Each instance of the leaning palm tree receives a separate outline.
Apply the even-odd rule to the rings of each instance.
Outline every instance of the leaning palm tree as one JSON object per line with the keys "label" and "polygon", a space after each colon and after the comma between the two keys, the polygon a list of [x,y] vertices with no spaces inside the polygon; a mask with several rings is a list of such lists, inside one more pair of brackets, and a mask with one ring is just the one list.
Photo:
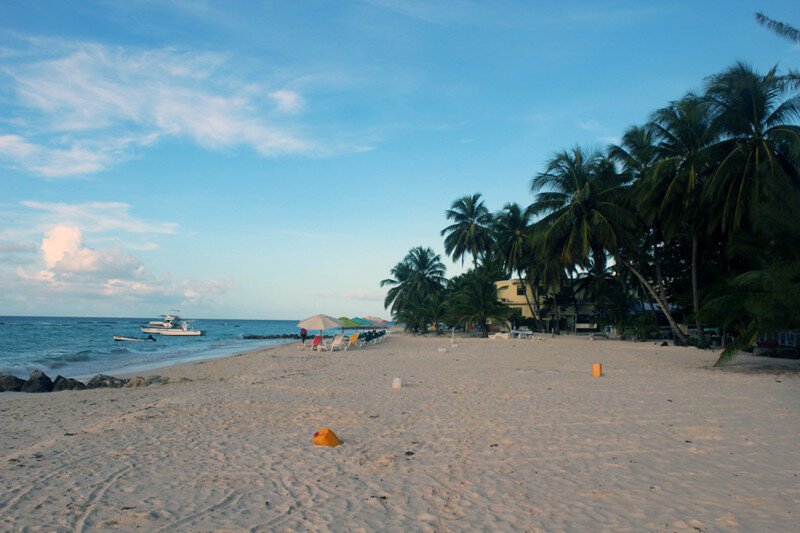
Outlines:
{"label": "leaning palm tree", "polygon": [[725,71],[710,78],[706,90],[706,97],[715,116],[714,124],[723,138],[710,148],[718,163],[706,191],[706,199],[712,203],[715,217],[723,231],[736,231],[747,222],[752,222],[752,217],[760,204],[780,197],[783,189],[800,186],[797,162],[800,157],[800,127],[793,123],[800,115],[800,95],[796,94],[797,85],[795,80],[780,75],[775,66],[763,76],[744,63],[738,63]]}
{"label": "leaning palm tree", "polygon": [[477,193],[470,196],[465,196],[454,201],[451,206],[445,213],[448,220],[453,221],[451,225],[443,229],[440,234],[444,237],[445,252],[452,257],[453,261],[461,259],[462,263],[466,254],[471,254],[473,261],[473,267],[476,268],[479,255],[490,246],[490,235],[491,215],[481,199],[481,194]]}
{"label": "leaning palm tree", "polygon": [[527,305],[535,322],[536,314],[527,292],[525,276],[523,274],[530,262],[532,250],[530,249],[531,217],[528,209],[523,209],[516,203],[507,203],[500,212],[494,216],[494,236],[498,248],[508,269],[516,272],[521,283]]}
{"label": "leaning palm tree", "polygon": [[558,152],[548,163],[544,172],[537,175],[531,182],[531,191],[538,194],[530,208],[533,215],[545,215],[536,225],[542,228],[542,249],[558,255],[563,266],[570,267],[583,261],[591,254],[596,268],[601,271],[605,269],[605,250],[614,255],[616,262],[622,264],[632,272],[652,295],[667,319],[678,342],[685,343],[686,336],[672,316],[667,302],[657,294],[641,273],[623,254],[625,241],[632,230],[634,219],[632,213],[622,205],[625,177],[615,173],[613,163],[596,152],[588,153],[577,147],[569,151]]}
{"label": "leaning palm tree", "polygon": [[611,144],[608,149],[608,157],[619,165],[630,184],[626,202],[640,218],[637,225],[642,228],[644,238],[640,243],[650,251],[643,255],[653,262],[656,279],[656,288],[663,298],[665,285],[661,272],[660,244],[664,240],[659,209],[648,206],[643,209],[641,198],[648,196],[652,185],[649,180],[660,159],[656,129],[651,122],[641,126],[632,126],[625,132],[619,145]]}
{"label": "leaning palm tree", "polygon": [[[659,219],[667,241],[671,240],[678,231],[688,230],[692,245],[691,274],[693,309],[695,316],[700,309],[698,279],[699,246],[701,237],[708,229],[707,207],[702,200],[703,185],[709,174],[708,148],[716,139],[716,132],[713,127],[708,105],[703,98],[690,94],[653,114],[652,123],[657,135],[660,159],[644,182],[642,192],[639,196],[639,211]],[[696,317],[699,340],[704,338],[700,320]]]}
{"label": "leaning palm tree", "polygon": [[396,264],[391,270],[392,278],[385,279],[380,282],[380,286],[390,286],[384,304],[385,308],[391,307],[392,314],[397,315],[414,298],[424,298],[425,295],[439,291],[446,284],[445,273],[445,268],[439,256],[430,248],[424,248],[420,246],[411,249],[402,261]]}

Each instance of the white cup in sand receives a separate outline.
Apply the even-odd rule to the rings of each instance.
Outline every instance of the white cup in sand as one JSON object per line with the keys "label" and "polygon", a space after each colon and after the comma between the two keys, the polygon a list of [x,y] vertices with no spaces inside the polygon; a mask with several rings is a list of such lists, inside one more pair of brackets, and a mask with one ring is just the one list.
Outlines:
{"label": "white cup in sand", "polygon": [[392,388],[395,389],[400,389],[402,386],[402,379],[399,377],[394,377],[392,383]]}

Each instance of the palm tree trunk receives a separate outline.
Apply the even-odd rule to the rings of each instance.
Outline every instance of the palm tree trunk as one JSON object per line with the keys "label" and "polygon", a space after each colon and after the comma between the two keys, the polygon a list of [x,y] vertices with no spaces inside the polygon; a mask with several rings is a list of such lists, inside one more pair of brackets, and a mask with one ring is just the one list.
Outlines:
{"label": "palm tree trunk", "polygon": [[687,341],[687,337],[670,313],[667,302],[660,297],[651,285],[638,270],[627,260],[619,258],[622,264],[631,271],[645,288],[654,298],[670,324],[670,327],[675,338],[676,344],[685,345]]}
{"label": "palm tree trunk", "polygon": [[658,244],[661,240],[661,233],[656,226],[653,232],[653,259],[655,268],[657,288],[658,292],[662,299],[665,299],[665,284],[663,277],[660,261],[660,257]]}
{"label": "palm tree trunk", "polygon": [[536,313],[541,319],[536,321],[537,327],[538,329],[543,330],[543,326],[542,321],[544,320],[542,316],[541,308],[539,305],[540,297],[538,284],[531,283],[534,302],[534,306]]}
{"label": "palm tree trunk", "polygon": [[[698,250],[698,235],[693,235],[692,240],[692,262],[691,266],[693,301],[693,310],[696,317],[699,309],[699,305],[698,282],[697,278]],[[696,318],[696,324],[699,342],[699,347],[705,347],[705,340],[703,328],[700,320]]]}
{"label": "palm tree trunk", "polygon": [[577,324],[578,308],[577,299],[574,287],[575,283],[572,272],[568,273],[568,277],[570,285],[570,293],[572,297],[573,313],[573,333],[577,333]]}
{"label": "palm tree trunk", "polygon": [[533,307],[527,294],[527,290],[522,274],[521,270],[518,270],[517,272],[522,286],[526,302],[528,307],[531,312],[534,322],[538,329],[538,320],[536,319],[536,315],[534,311]]}

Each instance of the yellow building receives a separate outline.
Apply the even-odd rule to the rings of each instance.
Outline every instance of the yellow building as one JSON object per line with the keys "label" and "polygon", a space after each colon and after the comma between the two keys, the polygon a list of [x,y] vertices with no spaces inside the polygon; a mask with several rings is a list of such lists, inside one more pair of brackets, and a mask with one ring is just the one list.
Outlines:
{"label": "yellow building", "polygon": [[[498,300],[513,309],[519,309],[522,314],[523,318],[533,318],[533,314],[531,311],[531,306],[535,311],[541,307],[534,303],[534,297],[530,286],[522,284],[519,279],[513,280],[504,280],[495,282],[497,292]],[[525,294],[527,291],[527,301]],[[530,302],[530,307],[527,303]]]}
{"label": "yellow building", "polygon": [[[534,318],[530,307],[537,313],[536,320],[541,320],[541,327],[548,331],[553,327],[557,316],[546,310],[544,318],[538,314],[542,312],[542,298],[548,298],[548,294],[540,294],[540,299],[535,303],[531,286],[524,284],[518,279],[495,281],[498,300],[512,309],[517,309],[522,313],[522,317],[526,319]],[[558,327],[571,331],[595,331],[598,327],[592,318],[594,313],[594,305],[591,301],[585,300],[582,291],[578,291],[573,299],[565,299],[559,302],[558,318],[562,324]]]}

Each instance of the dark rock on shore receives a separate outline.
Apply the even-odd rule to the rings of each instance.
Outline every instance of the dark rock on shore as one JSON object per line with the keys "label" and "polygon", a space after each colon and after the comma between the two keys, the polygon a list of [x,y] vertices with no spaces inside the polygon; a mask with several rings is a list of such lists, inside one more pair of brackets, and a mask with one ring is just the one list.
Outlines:
{"label": "dark rock on shore", "polygon": [[22,386],[25,384],[25,380],[24,380],[12,375],[0,375],[0,392],[17,392],[22,390]]}
{"label": "dark rock on shore", "polygon": [[99,388],[122,388],[129,380],[101,374],[95,376],[86,384],[86,388],[90,389]]}
{"label": "dark rock on shore", "polygon": [[82,390],[86,389],[86,385],[80,381],[73,378],[66,378],[60,375],[58,375],[53,383],[53,391],[55,392],[65,390]]}
{"label": "dark rock on shore", "polygon": [[30,373],[29,378],[22,386],[21,391],[24,392],[36,393],[51,392],[54,385],[52,380],[40,370],[34,370]]}
{"label": "dark rock on shore", "polygon": [[299,334],[281,334],[265,335],[245,334],[242,339],[251,340],[278,339],[298,339],[300,338]]}

